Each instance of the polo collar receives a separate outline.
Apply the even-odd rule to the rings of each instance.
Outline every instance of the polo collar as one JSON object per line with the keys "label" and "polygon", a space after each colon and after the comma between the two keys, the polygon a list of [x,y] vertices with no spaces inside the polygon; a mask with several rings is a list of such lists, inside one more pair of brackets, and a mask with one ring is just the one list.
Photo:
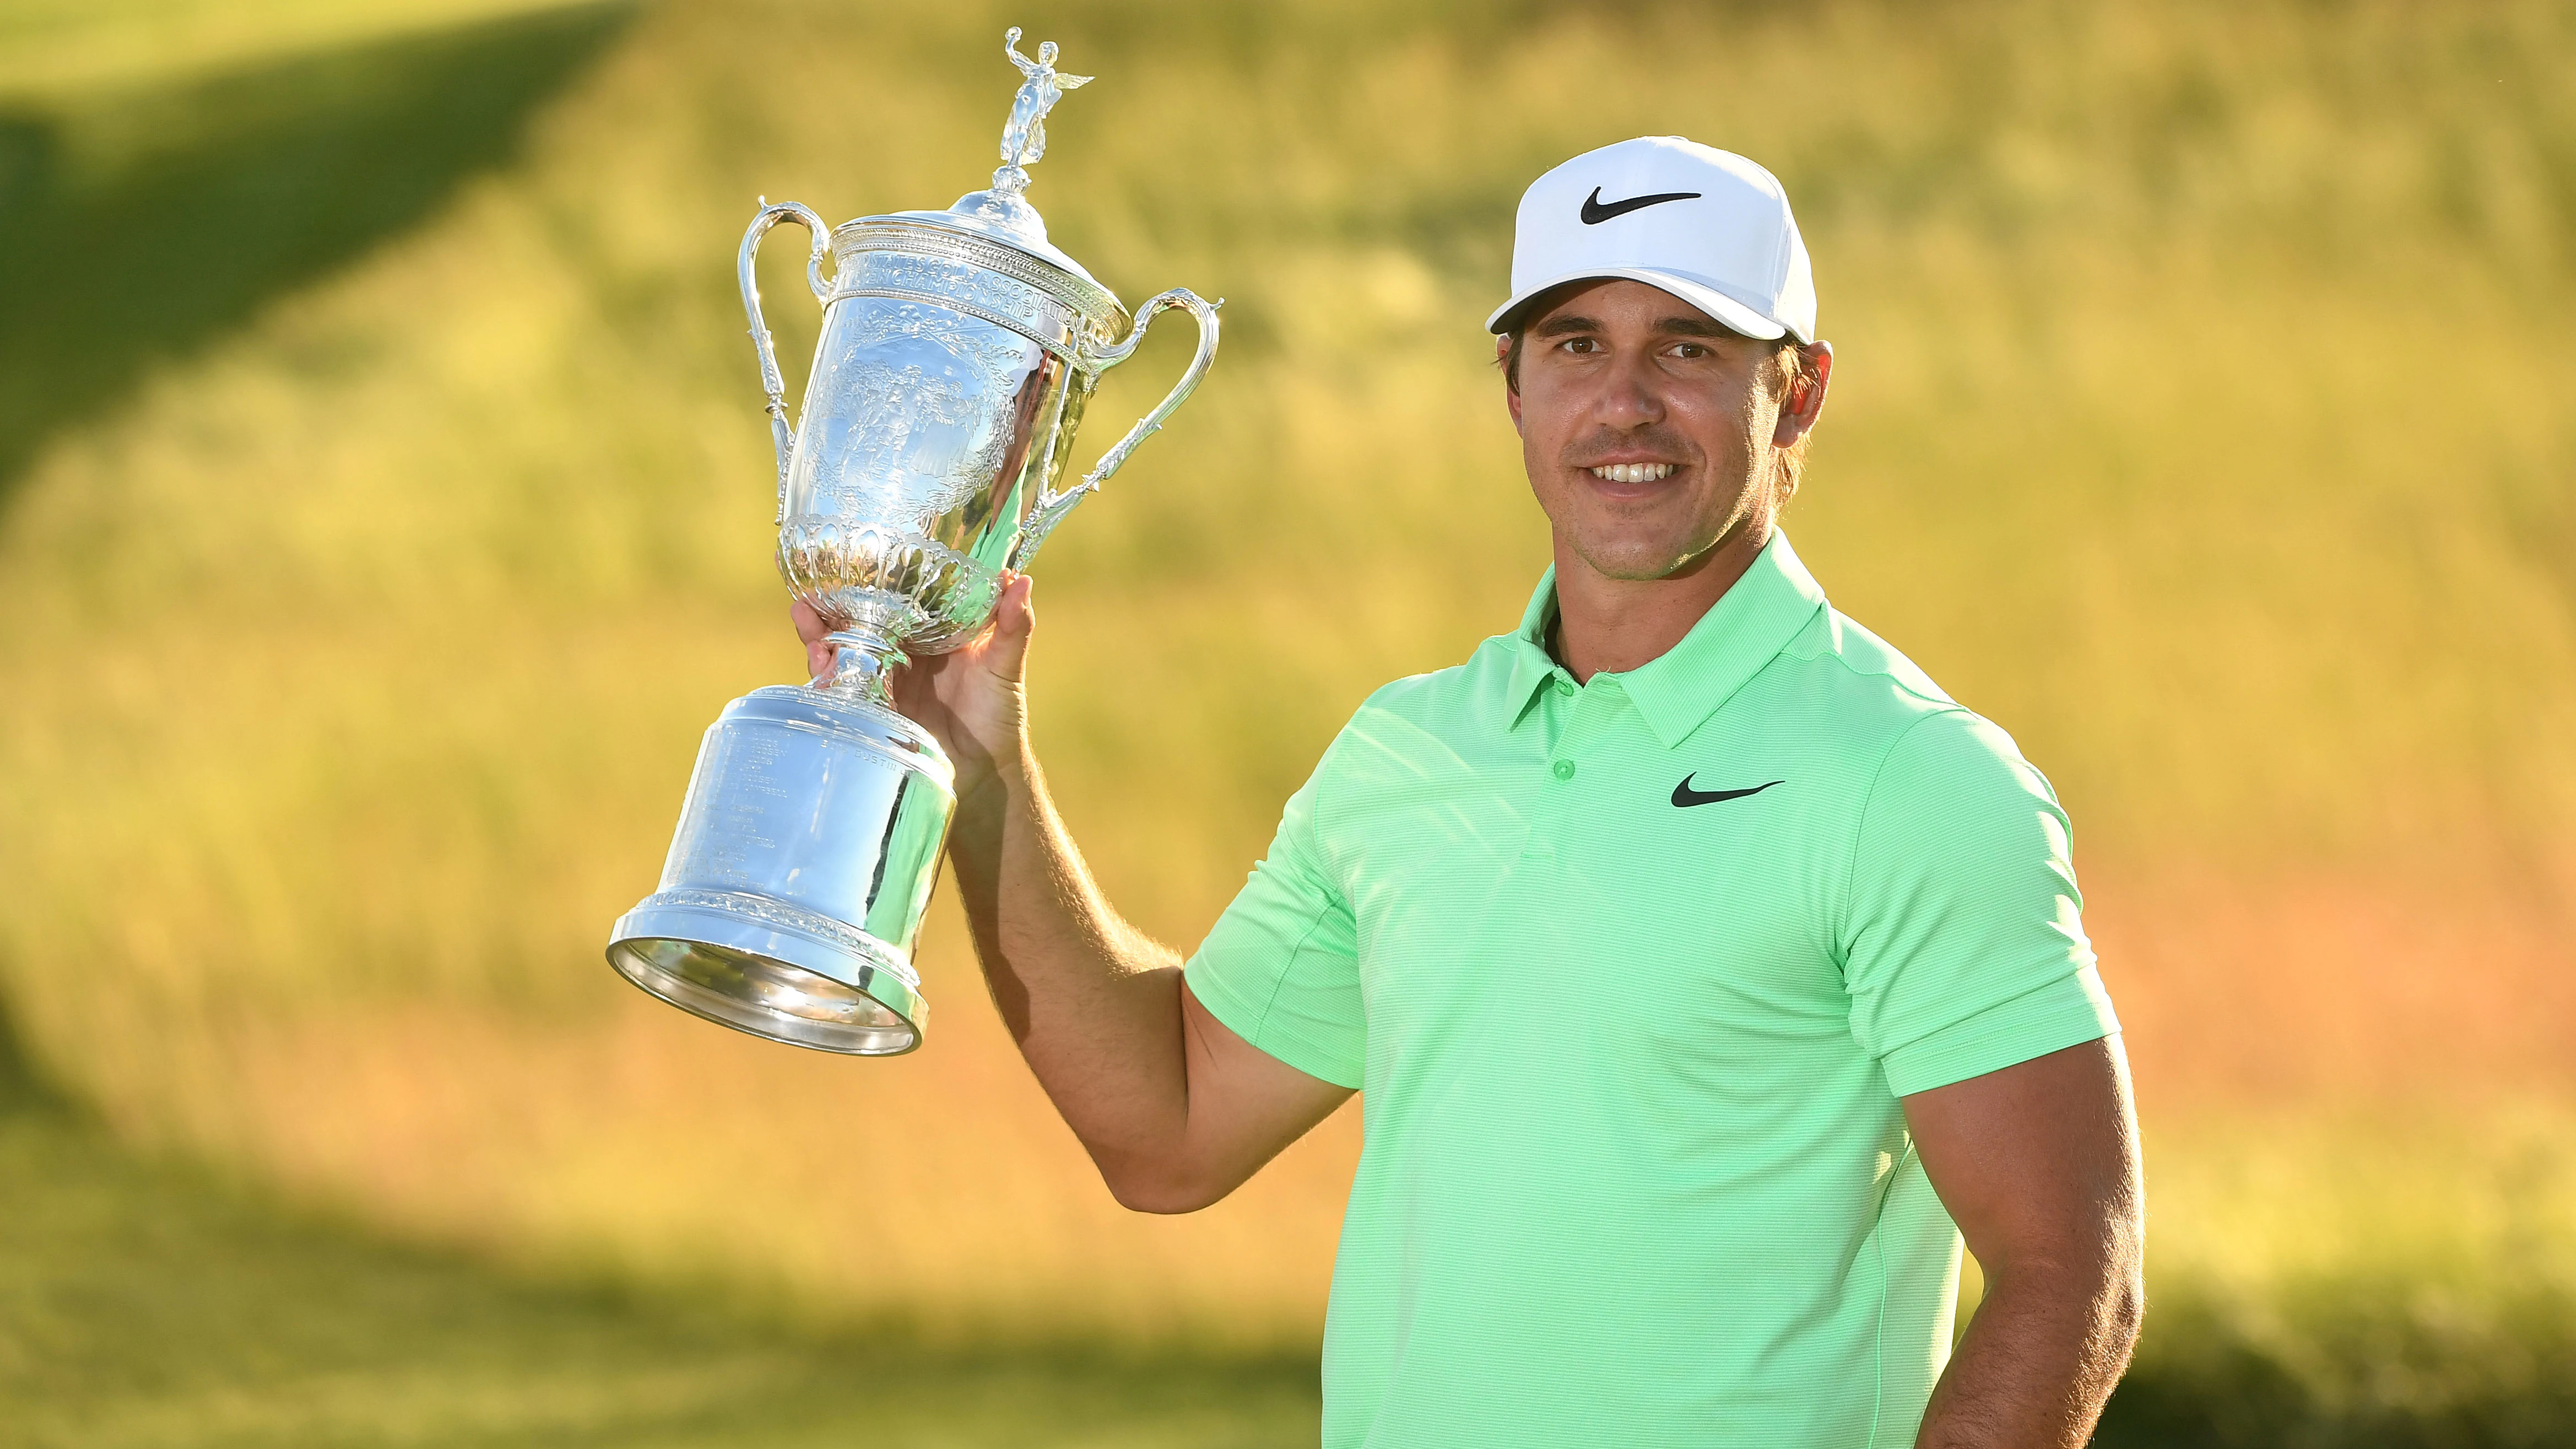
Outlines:
{"label": "polo collar", "polygon": [[[1794,552],[1784,531],[1775,527],[1769,541],[1748,569],[1671,650],[1631,671],[1596,674],[1594,682],[1617,681],[1665,748],[1677,747],[1785,647],[1827,603],[1822,589]],[[1515,633],[1504,641],[1512,656],[1509,700],[1515,725],[1539,690],[1564,673],[1546,649],[1545,636],[1558,611],[1553,566],[1542,575]]]}

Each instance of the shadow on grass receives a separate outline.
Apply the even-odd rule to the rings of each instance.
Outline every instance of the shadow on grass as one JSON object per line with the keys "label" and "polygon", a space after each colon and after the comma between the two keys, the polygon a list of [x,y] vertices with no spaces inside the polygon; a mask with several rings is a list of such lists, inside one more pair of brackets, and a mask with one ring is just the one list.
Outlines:
{"label": "shadow on grass", "polygon": [[140,1161],[67,1112],[21,1109],[0,1115],[0,1393],[11,1445],[101,1448],[154,1445],[700,1446],[1228,1446],[1312,1445],[1319,1411],[1312,1354],[1270,1360],[1138,1359],[1080,1350],[946,1353],[927,1350],[898,1332],[834,1334],[791,1328],[742,1309],[533,1281],[462,1258],[389,1245],[359,1230],[288,1211],[186,1168]]}
{"label": "shadow on grass", "polygon": [[55,1112],[61,1109],[61,1099],[36,1072],[19,1034],[6,992],[0,992],[0,1119],[30,1112]]}
{"label": "shadow on grass", "polygon": [[622,4],[551,11],[302,57],[159,90],[80,97],[43,110],[0,111],[0,507],[52,432],[112,408],[147,365],[201,348],[270,299],[318,277],[426,217],[465,177],[507,160],[531,112],[593,57],[632,13]]}

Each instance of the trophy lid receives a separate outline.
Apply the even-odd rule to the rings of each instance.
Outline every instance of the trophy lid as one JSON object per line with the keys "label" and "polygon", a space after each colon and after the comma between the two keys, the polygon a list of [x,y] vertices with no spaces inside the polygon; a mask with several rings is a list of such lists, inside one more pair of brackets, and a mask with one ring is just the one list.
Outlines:
{"label": "trophy lid", "polygon": [[1096,287],[1102,286],[1083,266],[1049,242],[1042,217],[1021,195],[990,189],[967,194],[947,210],[911,210],[861,218],[854,224],[913,223],[976,236],[1025,252]]}

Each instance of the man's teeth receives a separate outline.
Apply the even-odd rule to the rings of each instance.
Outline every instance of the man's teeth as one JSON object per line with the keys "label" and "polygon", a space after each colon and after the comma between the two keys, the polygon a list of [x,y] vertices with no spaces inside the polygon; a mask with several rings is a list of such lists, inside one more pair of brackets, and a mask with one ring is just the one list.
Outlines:
{"label": "man's teeth", "polygon": [[1675,465],[1668,463],[1605,464],[1588,470],[1594,475],[1606,481],[1633,483],[1655,481],[1665,478],[1675,471]]}

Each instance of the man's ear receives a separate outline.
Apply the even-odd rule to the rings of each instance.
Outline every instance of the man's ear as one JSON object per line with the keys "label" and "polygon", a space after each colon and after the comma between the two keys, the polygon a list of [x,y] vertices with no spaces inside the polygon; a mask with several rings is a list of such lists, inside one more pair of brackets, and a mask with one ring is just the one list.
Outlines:
{"label": "man's ear", "polygon": [[[1507,409],[1517,432],[1521,425],[1521,401],[1517,388],[1512,385],[1508,372],[1505,372]],[[1507,334],[1496,338],[1496,364],[1499,369],[1506,368],[1512,347],[1512,339]]]}
{"label": "man's ear", "polygon": [[1801,365],[1790,381],[1777,416],[1773,441],[1776,446],[1787,447],[1795,444],[1811,430],[1820,414],[1832,371],[1833,353],[1830,343],[1819,340],[1800,348]]}

